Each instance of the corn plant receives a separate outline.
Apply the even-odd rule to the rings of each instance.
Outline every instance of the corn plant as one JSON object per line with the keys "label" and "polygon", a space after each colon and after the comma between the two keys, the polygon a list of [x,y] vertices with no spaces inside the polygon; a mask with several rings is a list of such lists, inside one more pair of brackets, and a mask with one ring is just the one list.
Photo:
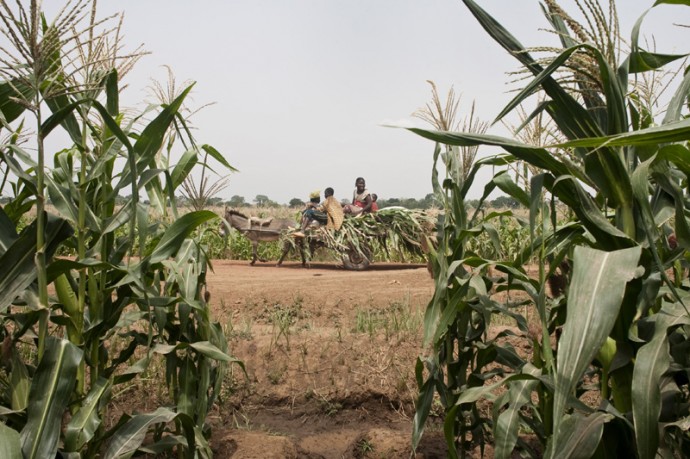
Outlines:
{"label": "corn plant", "polygon": [[[129,457],[137,451],[151,432],[146,450],[157,454],[176,449],[179,455],[209,457],[207,415],[220,388],[225,364],[232,362],[222,330],[210,317],[205,278],[208,263],[204,246],[191,237],[195,230],[218,216],[206,210],[178,216],[174,193],[191,172],[200,148],[190,147],[175,166],[160,163],[158,154],[169,130],[178,128],[178,135],[189,134],[179,110],[192,87],[187,87],[169,103],[153,108],[153,120],[140,127],[142,117],[126,118],[119,106],[120,78],[132,60],[118,54],[119,26],[96,32],[104,22],[96,20],[96,3],[83,0],[68,4],[52,23],[43,18],[40,1],[19,2],[13,7],[0,0],[5,33],[16,53],[2,49],[4,69],[0,83],[0,104],[4,130],[19,132],[11,123],[24,115],[36,122],[37,161],[14,141],[0,147],[15,196],[0,212],[0,259],[9,267],[0,274],[0,313],[4,371],[0,376],[4,390],[0,393],[0,442],[4,457]],[[170,400],[151,413],[125,415],[112,427],[104,422],[115,388],[143,374],[155,358],[165,359],[165,379],[170,390]],[[49,167],[43,141],[56,129],[64,129],[72,143],[52,154],[53,166]],[[120,208],[113,204],[120,191],[131,194]],[[66,247],[74,256],[59,260],[52,256]],[[44,203],[47,194],[55,208],[55,214],[48,213]],[[176,217],[170,225],[152,215]],[[151,209],[140,201],[144,192],[152,203]],[[31,223],[19,232],[18,225],[28,218]],[[52,284],[55,294],[48,296],[48,285]],[[35,202],[35,219],[30,212]]]}
{"label": "corn plant", "polygon": [[[433,183],[446,194],[445,215],[435,261],[436,290],[425,316],[425,335],[435,352],[417,363],[417,377],[420,390],[412,442],[417,445],[436,395],[445,409],[444,430],[451,458],[463,455],[474,444],[484,444],[492,435],[496,457],[509,457],[516,448],[533,457],[686,457],[690,450],[688,430],[688,363],[686,353],[690,320],[688,303],[687,252],[690,241],[687,192],[690,125],[686,109],[690,93],[690,76],[684,75],[662,119],[656,121],[648,106],[640,102],[630,81],[643,72],[653,72],[682,57],[647,52],[639,44],[640,17],[630,36],[631,48],[619,62],[615,21],[595,2],[584,2],[589,24],[595,24],[605,40],[594,39],[552,0],[545,3],[544,14],[563,46],[551,59],[536,59],[495,19],[472,0],[462,1],[491,37],[515,57],[532,77],[499,114],[497,122],[538,91],[544,100],[531,116],[547,113],[566,141],[541,148],[509,138],[465,132],[412,131],[439,144],[452,146],[489,145],[501,147],[507,154],[479,161],[477,165],[522,162],[536,168],[527,193],[503,171],[486,184],[483,200],[496,186],[530,209],[529,223],[533,239],[517,260],[490,260],[467,253],[469,235],[480,230],[463,205],[473,177],[451,176]],[[517,327],[490,339],[485,336],[494,314],[510,316]],[[493,294],[508,289],[522,291],[520,303],[497,303]],[[537,278],[528,277],[521,262],[535,256],[540,261]],[[537,309],[538,324],[529,324],[518,305]],[[566,205],[573,217],[564,223],[556,220],[556,205]],[[521,355],[512,344],[521,339],[533,349],[532,355]],[[487,264],[503,275],[496,279],[483,274]],[[656,0],[654,8],[670,4],[690,6],[687,2]],[[530,431],[541,447],[528,444],[521,432]],[[555,149],[568,152],[570,157],[550,154]],[[490,413],[480,407],[490,401]]]}

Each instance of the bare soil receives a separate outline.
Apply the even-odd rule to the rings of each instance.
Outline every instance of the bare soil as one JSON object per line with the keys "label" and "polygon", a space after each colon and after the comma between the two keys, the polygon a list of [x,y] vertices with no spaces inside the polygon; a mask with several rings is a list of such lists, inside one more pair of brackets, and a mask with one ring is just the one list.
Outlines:
{"label": "bare soil", "polygon": [[[280,269],[269,263],[251,266],[245,261],[218,260],[213,263],[214,272],[209,274],[208,280],[214,317],[224,326],[232,355],[245,363],[246,374],[235,364],[226,378],[223,397],[209,420],[213,429],[212,446],[216,458],[406,458],[411,456],[411,437],[416,391],[414,372],[416,360],[422,353],[422,327],[423,313],[433,294],[434,283],[424,265],[376,263],[364,272],[349,271],[336,264],[320,263],[304,269],[296,262],[286,263]],[[438,419],[432,419],[414,458],[445,458],[447,451]]]}

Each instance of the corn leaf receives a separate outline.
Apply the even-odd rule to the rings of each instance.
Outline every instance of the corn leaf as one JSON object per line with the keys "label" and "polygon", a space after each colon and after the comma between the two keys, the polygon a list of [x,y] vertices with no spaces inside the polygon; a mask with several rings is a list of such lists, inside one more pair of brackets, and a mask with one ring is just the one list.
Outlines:
{"label": "corn leaf", "polygon": [[11,359],[12,365],[12,370],[10,379],[11,387],[11,406],[14,411],[23,411],[28,405],[30,393],[30,386],[31,380],[26,366],[20,357],[16,349],[12,349],[12,355]]}
{"label": "corn leaf", "polygon": [[183,183],[198,162],[197,153],[193,148],[185,152],[173,169],[171,176],[172,187],[176,189]]}
{"label": "corn leaf", "polygon": [[681,5],[690,6],[690,0],[657,0],[654,4],[653,6],[657,6],[662,4],[675,5]]}
{"label": "corn leaf", "polygon": [[204,143],[201,147],[206,153],[228,169],[233,172],[237,172],[238,170],[230,165],[222,154],[216,150],[213,146]]}
{"label": "corn leaf", "polygon": [[654,316],[654,334],[650,342],[641,347],[637,354],[633,373],[632,388],[633,415],[638,453],[641,459],[652,459],[656,457],[659,444],[659,417],[661,410],[661,393],[660,382],[663,375],[669,368],[671,363],[671,358],[669,351],[668,330],[679,325],[690,325],[690,319],[683,308],[678,305],[666,304],[659,313]]}
{"label": "corn leaf", "polygon": [[22,454],[21,447],[20,437],[19,433],[11,428],[6,426],[5,423],[0,423],[0,457],[7,458],[20,458]]}
{"label": "corn leaf", "polygon": [[[0,256],[0,265],[5,267],[0,273],[0,312],[2,312],[36,279],[37,275],[34,259],[36,247],[36,221],[27,227],[11,245],[5,253]],[[72,234],[72,230],[65,220],[48,215],[46,223],[45,238],[47,249],[46,253],[47,257],[51,257],[60,243]]]}
{"label": "corn leaf", "polygon": [[415,368],[415,373],[418,386],[420,390],[416,403],[417,409],[413,421],[412,447],[414,452],[417,448],[422,437],[427,417],[431,410],[432,405],[436,388],[436,383],[435,379],[436,373],[434,372],[435,366],[434,364],[430,370],[430,375],[428,379],[423,382],[424,363],[421,358],[418,357]]}
{"label": "corn leaf", "polygon": [[180,413],[184,413],[190,416],[193,416],[196,403],[196,386],[197,376],[195,370],[194,360],[189,356],[183,357],[181,362],[177,363],[179,366],[178,381],[176,386],[179,393],[177,405],[177,411]]}
{"label": "corn leaf", "polygon": [[562,428],[564,433],[557,442],[552,438],[549,443],[547,448],[546,457],[562,459],[591,459],[596,451],[602,436],[605,423],[613,419],[613,415],[602,412],[596,412],[586,416],[576,412],[572,415],[568,415],[563,419]]}
{"label": "corn leaf", "polygon": [[681,82],[678,86],[667,106],[666,114],[663,120],[662,124],[669,124],[678,121],[682,119],[682,110],[685,105],[686,101],[690,95],[690,72],[686,72]]}
{"label": "corn leaf", "polygon": [[100,415],[100,411],[107,402],[109,392],[112,386],[112,382],[101,377],[91,389],[86,397],[82,402],[78,410],[68,424],[65,430],[65,450],[68,452],[77,452],[87,443],[93,438],[102,421]]}
{"label": "corn leaf", "polygon": [[0,207],[0,257],[18,237],[14,224],[8,216],[4,209],[5,208]]}
{"label": "corn leaf", "polygon": [[564,147],[562,148],[575,147],[624,146],[633,146],[656,145],[662,143],[681,142],[690,140],[690,119],[684,119],[684,120],[630,132],[608,136],[585,138],[581,138],[554,145],[551,147]]}
{"label": "corn leaf", "polygon": [[0,111],[6,122],[10,123],[20,117],[26,108],[21,104],[16,102],[15,98],[26,100],[31,100],[34,96],[34,90],[19,80],[12,80],[0,82]]}
{"label": "corn leaf", "polygon": [[237,360],[229,356],[214,345],[208,341],[197,341],[188,345],[198,352],[212,359],[220,361],[229,362],[237,362]]}
{"label": "corn leaf", "polygon": [[[497,459],[506,458],[510,458],[518,439],[518,434],[520,426],[520,413],[522,408],[531,401],[531,393],[539,385],[538,381],[524,380],[510,382],[507,394],[508,407],[494,419],[495,439],[495,456]],[[537,368],[530,364],[526,364],[522,370],[533,376],[539,376],[540,372]]]}
{"label": "corn leaf", "polygon": [[150,263],[157,263],[175,255],[183,240],[200,225],[207,221],[218,218],[218,215],[210,211],[198,211],[185,214],[168,227],[163,236],[153,250],[150,257]]}
{"label": "corn leaf", "polygon": [[148,165],[161,148],[167,131],[174,119],[184,100],[193,87],[193,83],[185,89],[173,102],[163,108],[160,114],[145,127],[134,145],[134,150],[138,156],[137,161],[138,166]]}
{"label": "corn leaf", "polygon": [[567,318],[559,344],[557,357],[556,388],[554,396],[554,444],[561,445],[563,439],[571,435],[569,423],[561,426],[568,398],[590,363],[603,344],[613,327],[620,308],[627,283],[634,277],[641,252],[641,247],[637,246],[613,252],[605,252],[585,247],[576,247],[574,251],[573,265],[573,274],[569,290]]}
{"label": "corn leaf", "polygon": [[[114,433],[109,448],[105,451],[104,459],[128,459],[134,454],[143,442],[150,426],[157,424],[172,422],[178,415],[178,414],[166,408],[161,407],[152,413],[142,414],[134,416],[123,426]],[[191,447],[193,450],[193,443]]]}
{"label": "corn leaf", "polygon": [[77,369],[84,353],[76,346],[66,340],[49,337],[44,355],[39,364],[32,381],[30,392],[30,401],[27,411],[27,422],[21,432],[22,451],[26,459],[52,457],[56,454],[60,437],[62,419],[76,381]]}

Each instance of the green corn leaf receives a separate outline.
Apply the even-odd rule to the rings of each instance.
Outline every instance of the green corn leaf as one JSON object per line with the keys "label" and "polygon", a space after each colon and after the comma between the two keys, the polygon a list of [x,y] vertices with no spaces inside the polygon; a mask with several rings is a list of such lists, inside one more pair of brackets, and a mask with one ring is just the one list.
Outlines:
{"label": "green corn leaf", "polygon": [[76,104],[71,104],[70,97],[63,93],[50,97],[45,100],[46,104],[56,117],[50,120],[55,125],[43,125],[47,128],[45,132],[42,126],[41,134],[45,136],[57,125],[61,125],[68,134],[76,146],[82,146],[82,134],[80,126],[74,113],[75,108],[82,103],[81,101]]}
{"label": "green corn leaf", "polygon": [[413,420],[412,447],[415,452],[422,437],[427,417],[431,410],[432,405],[435,392],[435,374],[432,367],[428,380],[423,381],[424,365],[422,359],[418,357],[415,366],[415,373],[418,386],[420,391],[417,398],[416,403],[417,409]]}
{"label": "green corn leaf", "polygon": [[91,389],[86,397],[80,405],[78,410],[68,424],[65,430],[65,450],[68,452],[77,452],[93,438],[102,421],[100,414],[101,409],[107,402],[112,384],[112,382],[101,377]]}
{"label": "green corn leaf", "polygon": [[[151,169],[147,169],[141,172],[137,186],[139,190],[149,187],[152,183],[157,181],[160,174],[164,172],[162,169],[152,168]],[[158,180],[158,188],[160,188],[160,183]]]}
{"label": "green corn leaf", "polygon": [[34,178],[28,174],[24,167],[19,163],[15,157],[19,157],[22,161],[30,167],[36,167],[35,161],[23,150],[19,147],[15,145],[8,145],[6,149],[13,153],[12,155],[4,149],[0,149],[0,154],[10,171],[22,180],[28,191],[32,196],[36,195],[37,191]]}
{"label": "green corn leaf", "polygon": [[163,143],[167,130],[175,118],[175,115],[182,105],[184,100],[193,87],[193,83],[185,89],[172,103],[164,107],[160,114],[144,128],[134,145],[134,150],[138,156],[137,165],[145,165],[149,163],[160,149]]}
{"label": "green corn leaf", "polygon": [[161,407],[152,413],[142,414],[133,417],[113,434],[109,448],[105,451],[104,459],[128,459],[134,454],[143,442],[149,429],[152,425],[171,422],[178,416],[178,414],[166,408]]}
{"label": "green corn leaf", "polygon": [[443,429],[447,447],[448,459],[458,459],[457,449],[455,443],[456,439],[455,428],[455,424],[458,417],[458,412],[460,409],[459,405],[455,405],[450,409],[446,411],[446,415],[444,421]]}
{"label": "green corn leaf", "polygon": [[91,101],[94,107],[99,113],[105,125],[113,134],[126,148],[129,152],[133,152],[133,146],[128,137],[119,125],[117,121],[110,113],[106,107],[105,107],[97,101]]}
{"label": "green corn leaf", "polygon": [[102,231],[102,235],[108,234],[113,232],[123,227],[129,222],[132,216],[132,200],[127,200],[126,204],[121,207],[111,218],[105,221],[105,226]]}
{"label": "green corn leaf", "polygon": [[583,45],[575,45],[564,51],[558,56],[543,70],[525,87],[504,107],[494,121],[494,123],[498,122],[527,99],[539,90],[543,82],[555,72],[570,58],[572,54],[578,51]]}
{"label": "green corn leaf", "polygon": [[13,242],[17,239],[18,235],[15,228],[15,225],[6,213],[4,208],[0,207],[0,256],[10,247]]}
{"label": "green corn leaf", "polygon": [[54,457],[57,451],[61,430],[62,419],[76,381],[77,369],[84,353],[79,348],[68,341],[49,337],[44,355],[38,366],[32,381],[30,392],[30,401],[27,410],[27,422],[21,432],[22,451],[26,459]]}
{"label": "green corn leaf", "polygon": [[559,344],[557,357],[556,388],[554,396],[554,441],[556,445],[562,445],[561,434],[568,434],[559,428],[565,412],[567,400],[590,363],[603,344],[612,329],[622,302],[627,283],[635,276],[641,248],[638,246],[612,252],[605,252],[585,247],[576,247],[574,251],[573,264],[573,273],[569,291],[567,318]]}
{"label": "green corn leaf", "polygon": [[[555,176],[572,175],[586,183],[590,182],[582,171],[560,161],[550,153],[548,149],[525,144],[513,139],[493,135],[462,132],[444,132],[415,128],[408,128],[408,130],[423,137],[446,145],[469,146],[485,145],[501,147],[512,155],[537,167],[550,172]],[[504,165],[515,160],[508,161],[506,157],[499,157]],[[482,165],[491,163],[481,162]]]}
{"label": "green corn leaf", "polygon": [[611,146],[615,147],[624,146],[633,146],[656,145],[662,143],[682,142],[690,140],[690,119],[685,119],[680,121],[615,135],[598,137],[582,138],[550,146],[563,148],[578,147],[590,147]]}
{"label": "green corn leaf", "polygon": [[[63,217],[68,217],[75,225],[79,220],[79,209],[76,202],[77,200],[78,192],[75,187],[66,188],[56,183],[50,176],[46,176],[45,181],[50,199],[52,203]],[[96,232],[100,230],[100,221],[89,206],[83,206],[84,208],[86,223],[89,229]]]}
{"label": "green corn leaf", "polygon": [[26,366],[17,353],[16,349],[12,349],[12,355],[11,359],[12,363],[12,370],[10,378],[11,387],[11,406],[13,410],[18,411],[24,410],[28,405],[30,393],[30,384],[31,380]]}
{"label": "green corn leaf", "polygon": [[[531,393],[535,390],[539,383],[538,381],[524,380],[514,381],[509,384],[508,399],[508,407],[498,415],[494,423],[494,444],[495,456],[497,459],[506,458],[510,458],[517,442],[520,425],[520,411],[522,407],[529,403],[531,399]],[[526,364],[522,371],[535,377],[540,375],[540,371],[531,364]]]}
{"label": "green corn leaf", "polygon": [[189,346],[201,354],[202,354],[215,360],[227,362],[237,362],[237,360],[229,356],[223,352],[217,347],[208,341],[197,341],[199,342],[190,343]]}
{"label": "green corn leaf", "polygon": [[629,71],[631,73],[636,73],[649,71],[661,68],[670,63],[686,57],[686,55],[665,54],[648,52],[643,50],[638,50],[637,52],[630,56]]}
{"label": "green corn leaf", "polygon": [[218,215],[210,211],[198,211],[185,214],[168,227],[163,236],[154,249],[150,257],[150,263],[158,263],[176,254],[183,242],[195,228],[207,221],[218,218]]}
{"label": "green corn leaf", "polygon": [[685,146],[678,144],[673,144],[671,145],[666,145],[660,148],[657,154],[660,159],[666,160],[672,163],[690,180],[690,149]]}
{"label": "green corn leaf", "polygon": [[14,99],[32,100],[34,96],[34,90],[18,80],[12,80],[10,81],[4,81],[0,82],[0,112],[8,124],[20,117],[26,108],[21,104],[16,102]]}
{"label": "green corn leaf", "polygon": [[180,160],[173,169],[171,176],[172,188],[177,189],[182,184],[189,175],[198,161],[197,152],[193,149],[185,151]]}
{"label": "green corn leaf", "polygon": [[659,417],[661,410],[661,392],[660,383],[663,375],[669,369],[671,362],[669,351],[668,330],[679,325],[690,325],[690,319],[684,309],[678,305],[672,305],[666,304],[654,318],[654,334],[650,342],[641,347],[637,354],[633,373],[632,388],[633,415],[638,453],[641,459],[652,459],[656,457],[659,444]]}
{"label": "green corn leaf", "polygon": [[686,72],[681,82],[678,86],[667,106],[666,114],[663,120],[662,124],[669,124],[682,120],[682,111],[690,92],[690,72]]}
{"label": "green corn leaf", "polygon": [[[541,82],[541,86],[544,91],[552,100],[548,107],[552,117],[566,137],[571,138],[589,137],[598,136],[603,133],[601,128],[590,113],[583,107],[562,87],[552,77],[547,77]],[[463,2],[481,25],[490,36],[535,75],[539,75],[543,69],[531,56],[523,45],[490,15],[472,0],[463,0]]]}
{"label": "green corn leaf", "polygon": [[93,258],[85,258],[77,261],[64,258],[60,258],[51,263],[48,268],[48,280],[52,281],[72,269],[79,270],[85,268],[96,268],[117,270],[118,267]]}
{"label": "green corn leaf", "polygon": [[654,4],[653,6],[657,6],[662,4],[675,5],[681,5],[690,6],[690,0],[657,0]]}
{"label": "green corn leaf", "polygon": [[57,98],[50,104],[53,114],[44,121],[40,128],[40,133],[44,138],[48,136],[56,126],[64,125],[70,136],[74,135],[76,130],[77,139],[73,139],[77,145],[81,145],[81,133],[77,122],[73,112],[78,106],[89,103],[91,99],[81,99],[70,103],[67,98],[63,97],[58,103]]}
{"label": "green corn leaf", "polygon": [[601,211],[594,200],[587,192],[579,181],[575,180],[572,176],[563,176],[554,181],[552,177],[546,176],[545,179],[547,186],[558,199],[567,204],[575,213],[587,230],[593,235],[600,245],[604,247],[619,248],[629,247],[635,243],[624,233],[613,225]]}
{"label": "green corn leaf", "polygon": [[[36,279],[37,275],[34,257],[36,249],[36,221],[27,227],[0,258],[0,265],[5,267],[0,273],[0,312],[2,312]],[[45,240],[48,247],[46,252],[47,258],[51,257],[60,243],[72,234],[72,230],[68,223],[64,220],[49,215],[46,221]]]}
{"label": "green corn leaf", "polygon": [[506,172],[502,172],[495,175],[492,180],[499,188],[510,196],[516,199],[522,205],[529,208],[530,202],[530,198],[525,191],[521,188],[513,181],[511,176]]}
{"label": "green corn leaf", "polygon": [[196,382],[198,378],[196,372],[196,368],[194,364],[194,360],[189,357],[185,357],[179,365],[179,376],[177,388],[179,394],[177,398],[177,411],[193,417],[196,404]]}
{"label": "green corn leaf", "polygon": [[555,442],[552,437],[549,441],[545,457],[564,459],[589,459],[593,457],[601,440],[604,429],[604,425],[615,417],[610,414],[602,412],[598,412],[585,416],[576,412],[575,414],[566,416],[563,420],[561,425],[562,433]]}
{"label": "green corn leaf", "polygon": [[18,432],[5,425],[5,423],[0,423],[0,457],[7,458],[20,458],[22,457],[20,436]]}
{"label": "green corn leaf", "polygon": [[228,169],[232,172],[238,172],[238,170],[230,165],[227,161],[223,155],[210,145],[205,144],[201,146],[201,147],[206,153]]}
{"label": "green corn leaf", "polygon": [[178,446],[186,446],[188,441],[183,435],[166,435],[154,444],[143,445],[139,448],[139,452],[156,457],[167,457],[172,456],[171,450]]}

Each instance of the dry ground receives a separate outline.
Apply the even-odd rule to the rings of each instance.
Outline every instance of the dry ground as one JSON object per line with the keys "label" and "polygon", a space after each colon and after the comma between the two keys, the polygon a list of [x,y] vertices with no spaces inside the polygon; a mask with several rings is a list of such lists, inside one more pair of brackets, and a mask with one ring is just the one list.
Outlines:
{"label": "dry ground", "polygon": [[[214,271],[208,278],[215,318],[226,328],[231,354],[245,362],[248,378],[236,365],[226,379],[226,390],[216,412],[209,418],[213,428],[212,445],[217,458],[408,458],[411,453],[410,441],[416,389],[414,370],[416,358],[421,354],[423,312],[433,293],[433,281],[423,265],[377,263],[365,272],[347,271],[335,264],[314,264],[306,270],[294,262],[277,269],[272,263],[250,266],[247,261],[218,261],[213,262]],[[416,458],[446,458],[446,450],[439,427],[431,425],[428,429]]]}
{"label": "dry ground", "polygon": [[[447,448],[442,433],[442,409],[433,410],[416,455],[412,456],[411,437],[417,388],[414,373],[417,357],[424,355],[422,330],[423,314],[434,293],[434,283],[424,265],[376,263],[364,272],[349,271],[334,263],[314,263],[307,269],[293,261],[278,269],[272,262],[250,266],[247,261],[218,261],[213,262],[214,271],[208,278],[214,317],[224,326],[231,354],[245,363],[247,376],[236,365],[225,379],[223,398],[209,418],[213,431],[211,443],[216,458],[254,458],[409,458],[447,458]],[[492,448],[487,445],[483,458],[493,458]],[[478,446],[467,458],[482,457]]]}

